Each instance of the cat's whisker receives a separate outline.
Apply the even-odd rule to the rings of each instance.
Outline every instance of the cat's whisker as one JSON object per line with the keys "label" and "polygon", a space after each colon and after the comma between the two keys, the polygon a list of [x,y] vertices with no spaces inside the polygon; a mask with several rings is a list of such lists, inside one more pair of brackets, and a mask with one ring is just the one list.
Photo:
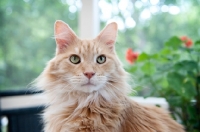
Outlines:
{"label": "cat's whisker", "polygon": [[[125,90],[121,90],[121,87],[125,86],[122,84],[123,85],[119,88],[115,86],[111,83],[107,82],[106,84],[108,84],[113,87],[117,90],[119,91],[117,92],[121,92]],[[129,91],[127,92],[137,92],[133,89],[128,88]]]}
{"label": "cat's whisker", "polygon": [[127,76],[123,77],[119,76],[121,77],[118,77],[108,76],[108,78],[120,80],[120,79],[124,79],[128,80],[132,82],[132,81],[137,80],[133,78],[135,78],[134,75],[130,74],[132,75],[128,75],[128,78]]}
{"label": "cat's whisker", "polygon": [[134,80],[135,80],[137,79],[132,79],[129,77],[120,77],[116,78],[118,77],[113,77],[109,76],[108,79],[109,80],[119,83],[119,80],[124,79],[128,81],[128,82],[134,86],[136,85]]}
{"label": "cat's whisker", "polygon": [[108,84],[117,90],[120,91],[120,88],[117,87],[112,84],[113,83],[106,82],[106,84]]}
{"label": "cat's whisker", "polygon": [[113,83],[111,82],[119,84],[124,84],[124,83],[119,81],[119,80],[108,79],[107,82]]}
{"label": "cat's whisker", "polygon": [[117,81],[121,80],[125,80],[124,79],[126,80],[126,77],[108,77],[108,79],[119,80]]}

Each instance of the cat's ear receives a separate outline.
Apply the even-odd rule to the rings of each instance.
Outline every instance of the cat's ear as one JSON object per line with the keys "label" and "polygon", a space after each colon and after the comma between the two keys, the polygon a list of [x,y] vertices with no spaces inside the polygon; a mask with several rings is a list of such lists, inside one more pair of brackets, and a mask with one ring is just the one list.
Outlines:
{"label": "cat's ear", "polygon": [[64,22],[60,20],[57,20],[54,25],[54,33],[56,41],[57,47],[57,54],[60,53],[62,53],[67,47],[69,45],[73,43],[77,37],[76,35],[70,27]]}
{"label": "cat's ear", "polygon": [[111,22],[113,23],[108,24],[100,33],[97,37],[98,41],[102,42],[103,43],[104,43],[109,46],[110,49],[113,49],[114,47],[115,42],[116,40],[118,29],[117,23],[115,22]]}

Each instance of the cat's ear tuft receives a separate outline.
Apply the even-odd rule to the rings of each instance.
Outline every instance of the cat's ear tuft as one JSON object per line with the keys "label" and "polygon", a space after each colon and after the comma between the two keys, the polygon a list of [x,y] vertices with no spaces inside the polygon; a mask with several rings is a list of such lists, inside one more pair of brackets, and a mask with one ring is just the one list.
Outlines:
{"label": "cat's ear tuft", "polygon": [[66,49],[68,45],[72,44],[75,40],[76,39],[76,35],[70,27],[64,22],[60,20],[57,20],[54,25],[54,33],[56,41],[57,47],[57,54],[60,53],[61,53]]}
{"label": "cat's ear tuft", "polygon": [[118,27],[116,22],[111,22],[113,23],[108,24],[100,33],[97,37],[98,40],[103,43],[107,44],[109,47],[109,48],[113,49],[116,39],[118,30]]}

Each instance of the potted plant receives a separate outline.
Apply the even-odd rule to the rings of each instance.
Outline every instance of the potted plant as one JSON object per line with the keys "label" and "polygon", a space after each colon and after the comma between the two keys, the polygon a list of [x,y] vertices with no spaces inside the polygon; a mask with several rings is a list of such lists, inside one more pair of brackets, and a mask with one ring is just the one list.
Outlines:
{"label": "potted plant", "polygon": [[191,39],[186,36],[180,37],[172,37],[164,44],[163,48],[158,51],[154,53],[142,53],[139,55],[135,52],[130,49],[127,50],[126,59],[133,64],[135,65],[131,65],[127,68],[128,72],[137,77],[134,77],[135,81],[138,85],[136,88],[142,89],[146,87],[148,88],[145,96],[151,96],[164,97],[168,101],[170,108],[171,113],[173,117],[185,126],[187,132],[195,132],[200,131],[200,40],[193,43]]}

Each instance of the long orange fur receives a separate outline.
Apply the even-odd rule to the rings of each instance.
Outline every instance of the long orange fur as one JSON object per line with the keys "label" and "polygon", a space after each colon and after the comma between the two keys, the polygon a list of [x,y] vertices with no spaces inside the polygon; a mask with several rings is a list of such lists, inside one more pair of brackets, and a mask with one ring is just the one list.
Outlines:
{"label": "long orange fur", "polygon": [[[57,46],[55,58],[51,59],[44,70],[36,80],[36,86],[43,90],[48,102],[46,110],[44,112],[44,120],[45,124],[44,131],[47,132],[184,132],[183,127],[171,118],[167,112],[160,108],[143,106],[130,99],[127,95],[131,89],[128,83],[127,84],[128,75],[123,68],[116,54],[114,49],[117,33],[117,24],[113,22],[106,26],[95,39],[89,40],[82,40],[78,38],[68,25],[61,21],[56,21],[55,26],[55,35]],[[79,64],[73,64],[70,60],[70,56],[74,55],[74,54],[79,56],[81,61]],[[99,65],[96,61],[99,55],[104,55],[106,59],[105,63]],[[96,74],[89,79],[83,74],[87,72],[92,72]],[[86,85],[89,81],[93,85]]]}

